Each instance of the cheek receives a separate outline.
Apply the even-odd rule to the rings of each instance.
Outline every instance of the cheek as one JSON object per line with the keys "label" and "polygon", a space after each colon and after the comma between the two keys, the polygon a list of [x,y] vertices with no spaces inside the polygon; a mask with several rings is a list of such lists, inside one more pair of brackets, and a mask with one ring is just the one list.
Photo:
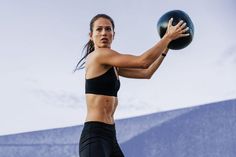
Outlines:
{"label": "cheek", "polygon": [[94,35],[90,36],[90,40],[95,41],[97,39],[97,35],[96,34],[92,34]]}
{"label": "cheek", "polygon": [[114,34],[112,33],[108,36],[112,39],[114,39]]}

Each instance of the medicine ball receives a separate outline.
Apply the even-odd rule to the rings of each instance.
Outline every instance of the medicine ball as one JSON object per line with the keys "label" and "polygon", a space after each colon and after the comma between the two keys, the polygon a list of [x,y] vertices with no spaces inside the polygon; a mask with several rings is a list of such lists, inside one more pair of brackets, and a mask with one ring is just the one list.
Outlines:
{"label": "medicine ball", "polygon": [[194,26],[190,18],[184,11],[178,10],[174,10],[166,13],[162,16],[160,18],[158,21],[157,25],[157,29],[159,34],[161,38],[165,35],[167,28],[168,22],[172,17],[173,19],[172,25],[175,26],[178,22],[182,20],[185,22],[186,22],[186,27],[189,27],[189,30],[185,33],[189,33],[190,35],[188,36],[179,38],[170,42],[170,43],[168,46],[168,48],[175,50],[182,49],[189,45],[192,41],[194,34]]}

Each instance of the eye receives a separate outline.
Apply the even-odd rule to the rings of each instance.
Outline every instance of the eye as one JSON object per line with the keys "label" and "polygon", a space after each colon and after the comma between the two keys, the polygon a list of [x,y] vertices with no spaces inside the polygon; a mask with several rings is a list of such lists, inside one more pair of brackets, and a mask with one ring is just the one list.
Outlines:
{"label": "eye", "polygon": [[99,32],[103,30],[101,29],[103,28],[99,27],[95,30],[98,31],[99,31]]}
{"label": "eye", "polygon": [[107,27],[105,28],[107,32],[108,30],[110,32],[112,30],[111,27]]}

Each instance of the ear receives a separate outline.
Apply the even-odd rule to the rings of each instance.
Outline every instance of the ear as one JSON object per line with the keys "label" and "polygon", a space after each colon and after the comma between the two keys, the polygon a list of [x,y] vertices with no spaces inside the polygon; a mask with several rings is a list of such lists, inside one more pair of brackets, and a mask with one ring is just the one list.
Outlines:
{"label": "ear", "polygon": [[115,37],[115,31],[113,34],[113,41]]}
{"label": "ear", "polygon": [[92,36],[93,35],[91,31],[89,34],[89,37],[92,42],[93,41]]}

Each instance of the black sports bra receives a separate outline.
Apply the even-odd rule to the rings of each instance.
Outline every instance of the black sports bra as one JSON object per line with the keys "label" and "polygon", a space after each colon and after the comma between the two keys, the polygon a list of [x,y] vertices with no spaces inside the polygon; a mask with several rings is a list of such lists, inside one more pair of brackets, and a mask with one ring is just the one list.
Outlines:
{"label": "black sports bra", "polygon": [[97,77],[89,79],[86,79],[85,88],[85,93],[98,94],[102,95],[113,96],[117,97],[117,93],[120,87],[120,82],[115,73],[114,68],[113,66],[112,68],[111,68],[103,74]]}

